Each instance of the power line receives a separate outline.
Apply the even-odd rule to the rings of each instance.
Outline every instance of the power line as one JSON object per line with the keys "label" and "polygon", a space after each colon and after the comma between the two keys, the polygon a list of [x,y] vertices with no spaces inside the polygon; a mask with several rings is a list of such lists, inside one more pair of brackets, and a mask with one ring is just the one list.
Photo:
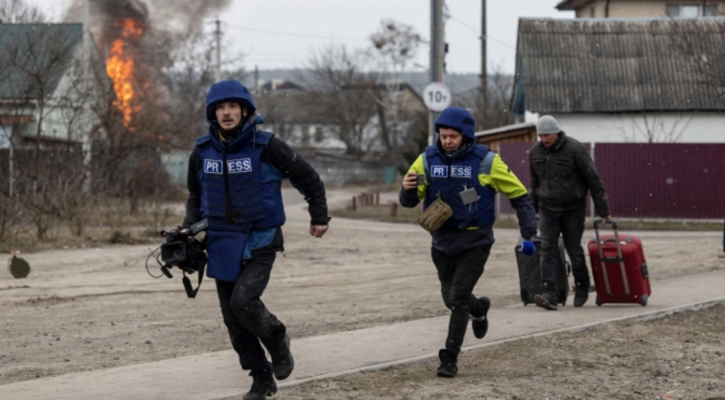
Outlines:
{"label": "power line", "polygon": [[[467,28],[476,33],[476,35],[480,37],[480,32],[474,28],[468,25],[459,19],[449,14],[448,13],[448,17],[452,20],[459,23],[461,25],[466,28]],[[516,48],[490,35],[487,35],[487,38],[503,46],[513,50],[516,50]]]}
{"label": "power line", "polygon": [[230,28],[245,31],[249,31],[253,32],[271,34],[286,36],[296,37],[301,38],[310,38],[330,40],[351,41],[363,41],[367,42],[370,39],[352,38],[332,37],[299,33],[276,31],[253,28],[248,28],[231,25],[226,24]]}

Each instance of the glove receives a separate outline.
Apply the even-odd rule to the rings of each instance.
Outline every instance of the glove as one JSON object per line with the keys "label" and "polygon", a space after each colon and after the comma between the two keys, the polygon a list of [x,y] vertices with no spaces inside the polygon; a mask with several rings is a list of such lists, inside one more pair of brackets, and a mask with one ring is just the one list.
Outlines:
{"label": "glove", "polygon": [[535,246],[532,241],[528,240],[524,240],[522,244],[521,251],[524,255],[529,256],[533,255],[535,252]]}

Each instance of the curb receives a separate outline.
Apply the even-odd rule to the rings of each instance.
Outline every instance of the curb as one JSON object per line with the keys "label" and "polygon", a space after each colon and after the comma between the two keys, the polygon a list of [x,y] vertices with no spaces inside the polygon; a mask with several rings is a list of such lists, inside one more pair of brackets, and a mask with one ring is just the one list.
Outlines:
{"label": "curb", "polygon": [[[462,352],[499,345],[510,342],[528,339],[564,332],[569,332],[576,333],[581,332],[589,328],[608,323],[626,321],[641,322],[645,322],[663,318],[676,314],[689,311],[699,311],[725,302],[725,297],[715,299],[691,304],[658,311],[648,314],[632,316],[619,317],[582,325],[518,336],[506,339],[478,345],[463,347]],[[413,363],[436,359],[438,358],[438,354],[436,353],[395,361],[367,366],[298,380],[291,382],[278,384],[278,388],[290,387],[314,381],[337,377],[360,372],[375,371],[383,370],[393,366]]]}

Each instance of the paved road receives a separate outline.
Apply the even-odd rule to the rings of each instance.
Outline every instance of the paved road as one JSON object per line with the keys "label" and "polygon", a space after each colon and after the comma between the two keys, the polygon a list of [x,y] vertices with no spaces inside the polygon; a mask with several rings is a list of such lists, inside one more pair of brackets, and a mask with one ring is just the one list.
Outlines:
{"label": "paved road", "polygon": [[[240,375],[237,358],[231,350],[110,369],[38,379],[0,386],[0,399],[7,400],[117,400],[124,399],[214,400],[240,394],[246,391],[251,383],[250,378]],[[542,335],[563,330],[577,330],[588,326],[626,319],[648,319],[724,301],[725,271],[689,275],[658,281],[647,307],[636,305],[605,305],[597,308],[591,300],[584,308],[562,307],[558,312],[548,312],[532,306],[525,307],[520,304],[492,308],[489,315],[491,324],[487,338],[478,341],[469,333],[464,346],[464,351],[483,346],[489,346],[534,335]],[[292,346],[296,361],[296,369],[290,378],[282,383],[281,387],[292,385],[311,380],[417,360],[436,357],[440,345],[444,342],[447,317],[436,317],[294,340]],[[299,206],[288,214],[290,219],[302,224],[306,216]],[[301,196],[287,191],[285,200],[289,206],[302,203]],[[361,222],[358,227],[369,226],[371,230],[380,228],[379,224]]]}

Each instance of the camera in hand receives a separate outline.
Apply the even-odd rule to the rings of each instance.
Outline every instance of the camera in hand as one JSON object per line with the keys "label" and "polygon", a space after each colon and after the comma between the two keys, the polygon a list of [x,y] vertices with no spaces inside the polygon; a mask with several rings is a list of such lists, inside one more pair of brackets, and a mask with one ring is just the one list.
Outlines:
{"label": "camera in hand", "polygon": [[176,267],[187,273],[191,274],[201,270],[206,266],[207,258],[205,251],[205,245],[200,241],[189,242],[188,238],[208,229],[208,221],[205,219],[191,226],[189,230],[174,229],[170,231],[160,231],[162,237],[166,238],[166,242],[161,245],[161,258],[164,263],[161,267],[161,271],[169,278],[173,277],[168,269]]}

